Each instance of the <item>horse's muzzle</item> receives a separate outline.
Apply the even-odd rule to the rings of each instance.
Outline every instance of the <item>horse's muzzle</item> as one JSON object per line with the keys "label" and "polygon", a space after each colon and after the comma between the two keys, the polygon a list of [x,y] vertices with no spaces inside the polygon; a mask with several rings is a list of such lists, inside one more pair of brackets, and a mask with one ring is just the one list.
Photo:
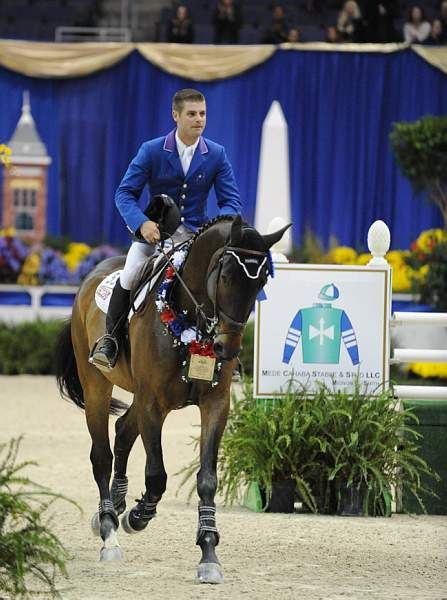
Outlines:
{"label": "horse's muzzle", "polygon": [[238,333],[236,334],[220,334],[216,336],[215,341],[213,347],[216,358],[221,361],[227,361],[231,360],[235,358],[239,355],[241,348],[241,341],[242,335]]}

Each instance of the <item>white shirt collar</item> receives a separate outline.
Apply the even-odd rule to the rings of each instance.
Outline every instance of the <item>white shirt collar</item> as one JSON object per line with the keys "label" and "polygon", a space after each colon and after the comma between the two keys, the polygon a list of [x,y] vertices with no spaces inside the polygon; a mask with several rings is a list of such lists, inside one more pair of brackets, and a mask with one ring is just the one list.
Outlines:
{"label": "white shirt collar", "polygon": [[191,157],[194,153],[197,147],[200,140],[200,136],[193,145],[188,146],[180,139],[178,135],[178,131],[176,130],[175,134],[175,138],[179,155],[180,156],[182,156],[185,150],[188,149],[190,153]]}

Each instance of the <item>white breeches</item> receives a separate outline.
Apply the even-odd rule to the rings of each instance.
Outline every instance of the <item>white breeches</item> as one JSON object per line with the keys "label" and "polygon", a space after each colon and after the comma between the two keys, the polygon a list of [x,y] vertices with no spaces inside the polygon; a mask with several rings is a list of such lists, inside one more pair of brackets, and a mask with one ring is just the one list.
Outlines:
{"label": "white breeches", "polygon": [[[140,269],[146,260],[155,253],[158,254],[162,251],[159,245],[150,244],[142,242],[133,242],[131,245],[127,255],[125,265],[120,275],[120,284],[125,290],[130,290],[136,282]],[[167,240],[164,245],[163,250],[166,251],[172,247],[171,240],[172,239],[175,245],[186,241],[192,237],[194,233],[186,228],[184,225],[180,225],[171,238]]]}

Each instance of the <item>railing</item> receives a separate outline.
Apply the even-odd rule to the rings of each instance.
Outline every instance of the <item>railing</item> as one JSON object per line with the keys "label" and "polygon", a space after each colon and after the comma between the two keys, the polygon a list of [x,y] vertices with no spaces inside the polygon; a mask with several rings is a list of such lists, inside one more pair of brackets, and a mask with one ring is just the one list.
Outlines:
{"label": "railing", "polygon": [[0,285],[0,321],[11,322],[15,323],[39,319],[64,318],[71,315],[74,298],[78,288],[75,286],[60,286],[56,285],[40,286]]}
{"label": "railing", "polygon": [[[447,363],[447,350],[441,349],[429,349],[395,348],[392,356],[390,360],[390,364],[408,363],[417,362]],[[426,325],[447,326],[447,313],[401,312],[397,312],[393,314],[391,322],[391,327],[410,325]],[[447,386],[398,385],[394,386],[394,395],[400,399],[419,399],[423,397],[424,399],[443,400],[447,399]]]}
{"label": "railing", "polygon": [[66,27],[62,26],[55,29],[55,42],[83,42],[87,41],[104,42],[131,42],[131,32],[129,28],[125,27]]}

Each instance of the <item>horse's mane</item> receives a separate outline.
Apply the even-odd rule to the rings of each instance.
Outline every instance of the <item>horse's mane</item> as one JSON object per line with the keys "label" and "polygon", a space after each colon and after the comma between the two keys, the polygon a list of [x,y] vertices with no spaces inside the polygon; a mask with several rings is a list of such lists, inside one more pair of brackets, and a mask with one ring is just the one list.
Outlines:
{"label": "horse's mane", "polygon": [[221,222],[230,222],[234,220],[235,216],[233,215],[220,215],[208,221],[201,227],[196,231],[192,238],[190,238],[189,242],[191,245],[195,242],[197,238],[213,226]]}
{"label": "horse's mane", "polygon": [[[151,278],[152,272],[153,256],[150,256],[143,264],[137,277],[135,285],[133,286],[132,295],[132,300],[137,291],[141,289],[146,282]],[[208,221],[196,231],[192,237],[187,242],[190,247],[198,237],[204,233],[213,226],[222,222],[230,222],[234,220],[234,215],[220,215]]]}

